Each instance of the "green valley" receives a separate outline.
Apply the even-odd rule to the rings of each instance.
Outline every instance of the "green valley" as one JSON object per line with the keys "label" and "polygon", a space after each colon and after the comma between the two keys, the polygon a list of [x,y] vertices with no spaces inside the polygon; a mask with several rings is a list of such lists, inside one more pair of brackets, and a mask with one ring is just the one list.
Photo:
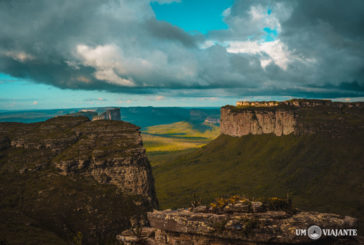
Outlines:
{"label": "green valley", "polygon": [[177,122],[176,123],[152,126],[147,128],[142,133],[144,145],[147,151],[149,159],[150,159],[153,165],[158,165],[166,157],[170,158],[172,156],[177,155],[189,150],[199,148],[205,145],[217,137],[220,133],[219,127],[213,124],[205,123],[198,124],[185,121]]}
{"label": "green valley", "polygon": [[234,137],[222,135],[203,147],[184,154],[174,154],[165,159],[164,164],[154,166],[153,173],[155,177],[157,194],[161,208],[172,208],[189,206],[194,194],[204,202],[208,203],[218,196],[226,196],[234,194],[240,194],[254,199],[256,197],[274,196],[285,197],[288,193],[293,200],[294,205],[300,208],[329,212],[335,212],[362,218],[364,202],[363,195],[363,167],[364,157],[362,135],[357,135],[343,138],[333,139],[323,136],[314,135],[310,136],[299,136],[249,135],[241,137]]}

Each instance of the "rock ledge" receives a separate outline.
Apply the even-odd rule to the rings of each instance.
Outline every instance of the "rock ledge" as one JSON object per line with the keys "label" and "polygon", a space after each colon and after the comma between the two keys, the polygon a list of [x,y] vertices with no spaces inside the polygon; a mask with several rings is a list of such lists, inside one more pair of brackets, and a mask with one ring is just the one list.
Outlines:
{"label": "rock ledge", "polygon": [[[226,202],[219,206],[219,201],[209,206],[199,206],[187,209],[167,210],[161,211],[155,210],[147,214],[150,227],[142,227],[132,229],[125,231],[120,235],[117,238],[125,244],[147,244],[151,245],[160,244],[187,244],[191,245],[214,244],[218,245],[233,244],[319,244],[359,244],[355,237],[348,238],[338,237],[334,238],[330,237],[323,237],[315,242],[307,236],[300,236],[296,235],[296,229],[306,229],[312,225],[316,225],[325,229],[356,229],[357,225],[357,219],[347,216],[342,216],[330,213],[308,212],[282,207],[283,210],[279,210],[274,205],[270,207],[267,203],[257,202],[253,202],[246,200],[234,200],[234,202]],[[273,199],[277,203],[281,200]]]}

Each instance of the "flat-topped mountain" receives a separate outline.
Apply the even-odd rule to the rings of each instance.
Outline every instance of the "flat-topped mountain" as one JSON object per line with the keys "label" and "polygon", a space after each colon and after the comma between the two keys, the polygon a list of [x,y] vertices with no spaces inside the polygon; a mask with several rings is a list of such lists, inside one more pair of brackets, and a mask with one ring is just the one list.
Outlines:
{"label": "flat-topped mountain", "polygon": [[[278,136],[292,134],[299,135],[322,134],[328,134],[334,137],[347,134],[351,134],[357,125],[358,120],[363,122],[364,116],[364,102],[347,103],[343,102],[333,102],[329,100],[315,100],[295,99],[281,102],[274,101],[262,102],[249,102],[239,101],[236,106],[226,106],[221,108],[221,133],[226,135],[237,136],[241,136],[251,134],[255,135],[266,134],[274,134]],[[358,127],[364,127],[363,124]]]}
{"label": "flat-topped mountain", "polygon": [[351,108],[356,107],[360,108],[364,107],[364,103],[362,102],[334,102],[330,100],[310,99],[293,99],[285,101],[278,102],[280,101],[240,101],[236,102],[236,107],[241,107],[239,108],[246,107],[282,107],[286,106],[291,107],[301,107],[299,108],[308,107],[317,107],[324,106],[342,108]]}
{"label": "flat-topped mountain", "polygon": [[121,121],[102,120],[98,121],[91,121],[85,117],[57,117],[44,122],[31,124],[13,123],[0,123],[0,201],[0,216],[4,218],[0,227],[0,241],[6,241],[11,244],[22,243],[22,238],[30,238],[25,233],[35,232],[34,242],[42,243],[42,239],[47,238],[49,243],[60,244],[69,243],[80,231],[85,242],[94,243],[98,240],[105,242],[115,239],[115,234],[128,227],[130,217],[158,207],[150,165],[145,153],[140,132],[137,126]]}
{"label": "flat-topped mountain", "polygon": [[288,193],[291,194],[293,202],[298,208],[323,212],[332,212],[359,218],[359,224],[364,225],[364,218],[362,210],[364,202],[363,196],[364,132],[364,116],[363,103],[340,103],[316,100],[295,100],[286,102],[265,102],[261,104],[256,102],[239,106],[226,106],[221,109],[221,135],[200,149],[177,155],[165,164],[156,165],[153,171],[156,181],[157,194],[162,208],[175,208],[187,207],[192,197],[193,193],[207,203],[217,196],[231,195],[238,193],[249,197],[284,196]]}

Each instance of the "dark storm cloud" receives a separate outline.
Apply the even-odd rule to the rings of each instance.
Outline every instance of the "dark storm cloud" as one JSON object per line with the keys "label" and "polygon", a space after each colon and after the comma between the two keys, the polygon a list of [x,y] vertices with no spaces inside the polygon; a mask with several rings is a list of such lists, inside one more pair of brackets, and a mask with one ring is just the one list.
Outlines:
{"label": "dark storm cloud", "polygon": [[[213,95],[218,91],[222,96],[257,95],[279,95],[325,97],[364,96],[364,34],[362,30],[364,23],[364,2],[359,0],[341,1],[337,0],[250,1],[237,0],[226,15],[227,30],[210,32],[206,35],[198,34],[192,35],[169,23],[156,20],[148,0],[74,0],[60,1],[32,0],[24,1],[0,0],[0,71],[18,77],[31,79],[37,82],[46,83],[62,88],[96,90],[142,94],[155,93],[172,94],[176,96]],[[278,39],[270,43],[261,43],[264,27],[279,30]],[[272,15],[267,14],[268,7],[272,10]]]}
{"label": "dark storm cloud", "polygon": [[178,41],[188,47],[196,47],[196,39],[179,28],[174,26],[167,22],[162,21],[158,21],[155,19],[151,19],[147,21],[146,20],[145,24],[146,29],[154,36],[162,39],[163,40],[165,39],[169,41]]}
{"label": "dark storm cloud", "polygon": [[318,25],[322,22],[326,23],[333,27],[337,33],[339,33],[348,38],[353,39],[362,39],[364,36],[363,28],[364,24],[363,12],[364,6],[364,1],[360,0],[341,1],[339,0],[323,0],[319,1],[313,0],[297,1],[291,18],[285,23],[285,27],[298,28],[306,28],[312,26]]}
{"label": "dark storm cloud", "polygon": [[[350,90],[348,86],[343,86],[351,84],[359,88],[364,87],[364,34],[362,30],[364,23],[364,18],[363,14],[364,6],[364,2],[359,0],[343,1],[336,0],[334,1],[330,0],[318,1],[308,0],[306,1],[296,1],[291,17],[282,23],[282,31],[281,39],[290,49],[295,50],[296,53],[311,57],[316,60],[316,65],[309,70],[303,69],[302,73],[310,74],[308,84],[312,83],[328,89],[333,88],[341,89],[343,93]],[[361,96],[363,91],[361,89],[357,90],[357,96]]]}

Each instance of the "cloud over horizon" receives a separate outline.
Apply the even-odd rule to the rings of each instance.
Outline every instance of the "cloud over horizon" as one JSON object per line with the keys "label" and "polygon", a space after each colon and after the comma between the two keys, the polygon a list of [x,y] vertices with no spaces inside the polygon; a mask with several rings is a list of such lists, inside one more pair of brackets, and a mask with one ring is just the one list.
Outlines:
{"label": "cloud over horizon", "polygon": [[[0,0],[0,72],[13,76],[68,89],[99,90],[121,93],[144,94],[155,94],[161,98],[166,95],[181,96],[236,96],[257,95],[316,97],[364,97],[364,34],[362,30],[364,23],[364,2],[359,0],[342,1],[338,0],[285,0],[269,1],[236,0],[232,6],[221,13],[228,28],[224,30],[214,30],[204,34],[197,32],[188,32],[168,22],[157,20],[149,0],[72,0],[62,1],[32,0],[26,1]],[[182,4],[184,0],[180,1],[166,0],[152,0],[160,4]]]}

